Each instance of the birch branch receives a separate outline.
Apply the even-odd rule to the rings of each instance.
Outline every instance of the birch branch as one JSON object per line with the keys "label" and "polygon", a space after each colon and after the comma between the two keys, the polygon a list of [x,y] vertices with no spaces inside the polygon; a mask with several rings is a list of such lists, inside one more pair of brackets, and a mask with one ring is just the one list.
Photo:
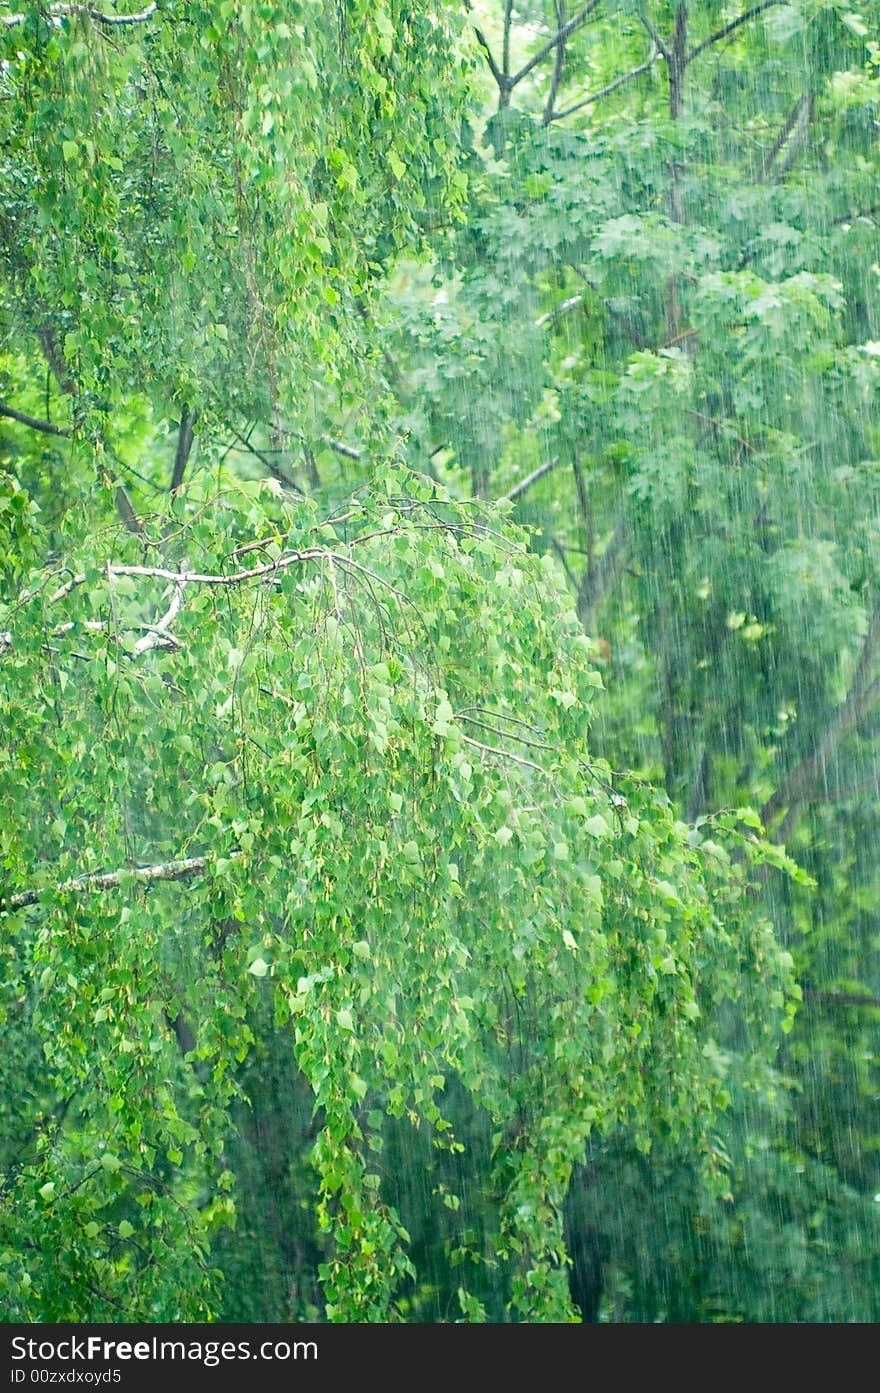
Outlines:
{"label": "birch branch", "polygon": [[[204,872],[209,868],[210,860],[209,856],[195,856],[143,867],[126,868],[111,872],[99,872],[80,875],[61,883],[53,888],[55,893],[93,893],[117,888],[124,882],[132,881],[145,886],[156,883],[188,879]],[[36,904],[48,887],[21,891],[10,895],[0,894],[0,913],[7,913]],[[238,851],[232,851],[227,859],[236,860],[243,854]]]}

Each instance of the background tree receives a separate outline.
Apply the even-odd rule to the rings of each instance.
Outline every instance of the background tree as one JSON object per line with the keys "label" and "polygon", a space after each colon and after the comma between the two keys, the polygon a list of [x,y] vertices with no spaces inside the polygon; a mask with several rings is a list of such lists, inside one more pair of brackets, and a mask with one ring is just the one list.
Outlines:
{"label": "background tree", "polygon": [[878,694],[876,508],[877,15],[873,6],[772,2],[755,5],[484,5],[472,18],[483,55],[486,122],[472,145],[469,213],[428,267],[411,266],[392,283],[385,309],[391,355],[402,370],[401,416],[422,459],[457,489],[515,499],[516,516],[538,529],[533,546],[560,558],[610,691],[599,717],[603,752],[664,786],[680,814],[697,825],[710,808],[751,804],[817,881],[809,892],[764,878],[764,893],[781,939],[795,953],[806,1001],[780,1063],[780,1093],[768,1114],[742,1094],[723,1130],[732,1165],[732,1208],[695,1206],[687,1158],[641,1162],[626,1148],[594,1147],[571,1208],[591,1312],[615,1319],[876,1319],[877,1214],[876,732]]}

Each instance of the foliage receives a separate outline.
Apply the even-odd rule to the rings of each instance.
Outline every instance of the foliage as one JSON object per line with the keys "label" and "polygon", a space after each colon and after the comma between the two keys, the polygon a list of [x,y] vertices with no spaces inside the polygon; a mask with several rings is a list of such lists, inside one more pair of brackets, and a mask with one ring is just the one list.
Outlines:
{"label": "foliage", "polygon": [[[808,893],[762,878],[778,933],[795,955],[807,1002],[779,1064],[787,1105],[766,1114],[740,1104],[730,1154],[764,1156],[760,1170],[740,1159],[737,1220],[694,1209],[690,1164],[679,1153],[640,1168],[641,1199],[621,1199],[626,1146],[601,1166],[605,1218],[590,1308],[616,1319],[654,1319],[673,1310],[708,1319],[697,1272],[711,1250],[730,1270],[715,1313],[738,1319],[845,1319],[876,1309],[853,1265],[854,1252],[876,1264],[877,1121],[876,816],[878,641],[876,518],[877,204],[877,59],[875,6],[772,3],[751,8],[707,5],[483,6],[478,16],[488,118],[471,155],[468,218],[440,244],[432,265],[392,281],[385,311],[391,354],[410,365],[403,413],[415,448],[456,489],[515,497],[518,518],[539,528],[535,547],[561,557],[610,690],[593,737],[613,760],[663,784],[683,816],[695,821],[720,804],[757,806],[770,835],[790,846],[818,883]],[[768,1306],[756,1289],[778,1290],[779,1194],[810,1258],[826,1275],[826,1295],[818,1303],[803,1270],[789,1272],[790,1304]],[[633,1274],[643,1218],[662,1197],[703,1240],[687,1259],[671,1234],[651,1249],[653,1294]],[[750,1204],[766,1215],[767,1244],[756,1239],[747,1258],[732,1236]],[[800,1175],[821,1175],[834,1237],[827,1237]],[[634,1302],[595,1296],[618,1281],[641,1293]],[[582,21],[560,45],[552,39],[580,16]]]}
{"label": "foliage", "polygon": [[703,3],[479,6],[165,3],[138,12],[30,4],[0,26],[0,149],[5,185],[0,333],[0,688],[4,1058],[0,1137],[0,1279],[9,1320],[797,1320],[874,1319],[876,1311],[876,817],[859,790],[874,787],[880,619],[876,604],[876,17],[819,0],[726,9]]}

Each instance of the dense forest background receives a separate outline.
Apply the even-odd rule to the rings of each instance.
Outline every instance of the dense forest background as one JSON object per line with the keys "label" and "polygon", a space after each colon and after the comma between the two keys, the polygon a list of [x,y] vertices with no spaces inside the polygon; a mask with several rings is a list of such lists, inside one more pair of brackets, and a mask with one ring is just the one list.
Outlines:
{"label": "dense forest background", "polygon": [[334,0],[0,4],[0,1227],[0,1306],[7,1321],[872,1321],[880,1319],[880,402],[880,3],[830,0],[727,4],[652,0]]}

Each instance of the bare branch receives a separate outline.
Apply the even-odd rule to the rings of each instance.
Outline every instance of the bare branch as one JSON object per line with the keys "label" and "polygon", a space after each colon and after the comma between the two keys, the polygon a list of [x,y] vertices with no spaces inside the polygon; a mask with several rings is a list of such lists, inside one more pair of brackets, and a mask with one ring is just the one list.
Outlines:
{"label": "bare branch", "polygon": [[705,50],[727,37],[741,26],[770,8],[790,2],[787,0],[762,0],[762,2],[750,8],[711,35],[692,49],[685,58],[685,65],[690,63]]}
{"label": "bare branch", "polygon": [[[553,71],[550,86],[544,108],[542,124],[546,126],[551,122],[557,94],[561,83],[565,60],[565,43],[561,42],[555,49]],[[560,29],[565,26],[565,0],[556,0],[557,23]]]}
{"label": "bare branch", "polygon": [[803,93],[795,102],[787,116],[778,135],[763,161],[762,168],[758,178],[759,183],[765,182],[777,157],[792,133],[799,119],[805,103],[808,99]]}
{"label": "bare branch", "polygon": [[[489,44],[480,28],[475,23],[473,27],[475,36],[485,53],[490,70],[502,94],[506,95],[509,89],[509,79],[506,73],[498,66]],[[466,9],[471,13],[471,7],[469,0],[465,0]]]}
{"label": "bare branch", "polygon": [[534,322],[534,327],[539,328],[555,322],[583,302],[583,295],[579,293],[568,298],[541,315]]}
{"label": "bare branch", "polygon": [[70,438],[71,429],[60,427],[48,421],[40,420],[0,402],[0,416],[8,418],[39,432],[58,437]]}
{"label": "bare branch", "polygon": [[521,496],[534,484],[557,466],[559,462],[558,456],[544,463],[532,472],[508,491],[499,497],[499,501],[512,501]]}
{"label": "bare branch", "polygon": [[114,500],[117,511],[126,529],[133,534],[143,536],[144,529],[137,515],[127,491],[123,485],[119,483],[115,491]]}
{"label": "bare branch", "polygon": [[263,463],[270,475],[287,488],[301,494],[302,491],[267,454],[253,445],[248,437],[241,434],[235,427],[231,427],[233,435],[239,442],[242,449],[253,455]]}
{"label": "bare branch", "polygon": [[862,1006],[874,1008],[880,1008],[880,996],[864,993],[855,993],[835,991],[826,991],[809,988],[803,988],[803,1000],[820,1004],[847,1006]]}
{"label": "bare branch", "polygon": [[589,17],[598,7],[600,0],[591,0],[575,16],[559,29],[555,35],[543,45],[541,49],[514,75],[507,79],[509,87],[513,88],[538,66],[549,53],[562,44],[579,28],[584,24]]}
{"label": "bare branch", "polygon": [[652,39],[651,51],[647,59],[640,65],[626,73],[591,95],[558,112],[551,113],[549,121],[560,120],[582,109],[595,103],[650,69],[661,54],[655,40]]}
{"label": "bare branch", "polygon": [[[124,881],[133,880],[142,885],[190,878],[207,870],[210,864],[208,856],[196,856],[143,867],[126,868],[112,872],[89,873],[75,877],[53,888],[54,893],[98,892],[119,887]],[[31,889],[8,895],[0,894],[0,913],[9,913],[38,903],[45,889]],[[229,860],[238,859],[242,853],[234,851],[229,854]]]}
{"label": "bare branch", "polygon": [[511,760],[520,765],[531,768],[546,776],[548,771],[540,765],[522,756],[517,755],[507,750],[488,745],[465,735],[461,734],[462,741],[472,747],[484,753],[493,755],[506,760]]}
{"label": "bare branch", "polygon": [[513,0],[505,0],[505,5],[503,25],[502,69],[505,76],[509,76],[510,70],[510,41]]}
{"label": "bare branch", "polygon": [[672,62],[672,54],[669,48],[656,29],[649,17],[645,13],[641,13],[639,17],[643,25],[651,38],[653,44],[658,50],[668,64]]}
{"label": "bare branch", "polygon": [[850,223],[862,218],[874,217],[880,213],[880,202],[863,209],[853,210],[837,216],[831,220],[831,226],[838,226],[846,223]]}
{"label": "bare branch", "polygon": [[588,568],[581,582],[576,603],[577,613],[586,632],[590,633],[594,625],[596,610],[623,568],[629,549],[629,530],[626,518],[621,516],[599,560],[592,568]]}
{"label": "bare branch", "polygon": [[761,810],[761,819],[768,831],[783,807],[787,809],[784,819],[774,834],[779,842],[784,843],[799,819],[842,740],[853,730],[880,694],[880,676],[869,682],[870,672],[880,647],[880,605],[873,613],[856,669],[847,695],[825,727],[825,733],[791,770]]}

